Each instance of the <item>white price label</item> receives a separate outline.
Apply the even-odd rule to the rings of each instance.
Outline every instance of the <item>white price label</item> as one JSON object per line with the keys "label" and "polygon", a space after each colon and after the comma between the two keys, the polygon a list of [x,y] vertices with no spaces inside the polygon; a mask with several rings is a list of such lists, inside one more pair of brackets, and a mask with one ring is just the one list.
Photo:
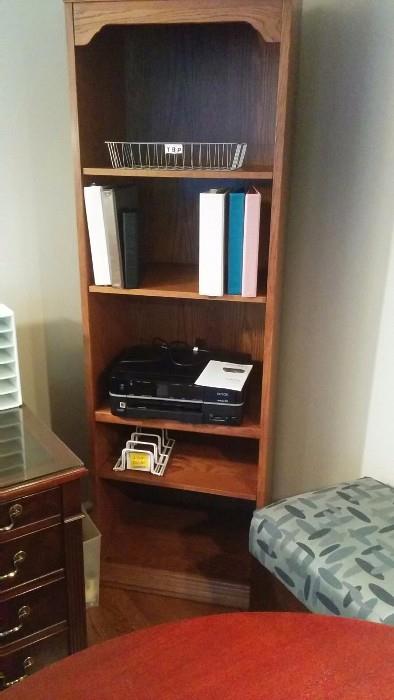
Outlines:
{"label": "white price label", "polygon": [[182,154],[183,152],[183,145],[181,144],[165,144],[165,154],[174,155]]}

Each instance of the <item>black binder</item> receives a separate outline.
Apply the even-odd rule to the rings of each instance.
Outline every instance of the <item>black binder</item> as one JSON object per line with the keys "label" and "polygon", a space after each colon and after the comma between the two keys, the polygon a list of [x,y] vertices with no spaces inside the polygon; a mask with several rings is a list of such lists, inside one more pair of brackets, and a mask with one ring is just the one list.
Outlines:
{"label": "black binder", "polygon": [[133,288],[138,287],[139,281],[139,256],[138,233],[138,214],[137,210],[132,210],[128,211],[124,211],[122,215],[123,249],[124,271],[124,284],[125,288]]}

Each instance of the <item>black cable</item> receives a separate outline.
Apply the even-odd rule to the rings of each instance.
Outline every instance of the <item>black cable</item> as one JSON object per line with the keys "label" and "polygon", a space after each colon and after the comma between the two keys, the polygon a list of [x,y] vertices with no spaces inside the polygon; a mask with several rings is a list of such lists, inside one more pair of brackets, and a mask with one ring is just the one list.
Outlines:
{"label": "black cable", "polygon": [[[152,341],[152,346],[158,346],[160,349],[168,354],[169,361],[175,366],[182,367],[182,368],[193,367],[199,364],[202,361],[201,354],[210,354],[211,351],[205,348],[202,348],[197,345],[198,339],[193,347],[187,343],[183,341],[176,340],[169,343],[165,340],[159,337],[155,337]],[[191,357],[191,361],[185,361],[176,357],[176,353],[180,354],[182,351]]]}

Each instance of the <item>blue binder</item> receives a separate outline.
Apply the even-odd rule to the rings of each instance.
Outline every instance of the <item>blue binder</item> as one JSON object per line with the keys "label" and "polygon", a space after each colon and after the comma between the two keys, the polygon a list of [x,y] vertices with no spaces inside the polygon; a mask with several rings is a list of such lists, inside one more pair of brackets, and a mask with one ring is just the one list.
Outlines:
{"label": "blue binder", "polygon": [[228,294],[233,295],[238,295],[242,294],[242,274],[243,252],[244,222],[245,192],[230,192],[229,197],[228,239]]}

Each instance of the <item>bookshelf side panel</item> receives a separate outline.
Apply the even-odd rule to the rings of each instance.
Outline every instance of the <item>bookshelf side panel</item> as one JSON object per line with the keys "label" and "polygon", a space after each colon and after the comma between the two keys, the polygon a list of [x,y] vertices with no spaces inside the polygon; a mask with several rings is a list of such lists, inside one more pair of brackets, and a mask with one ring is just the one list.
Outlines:
{"label": "bookshelf side panel", "polygon": [[272,194],[271,227],[267,287],[266,319],[264,337],[264,363],[261,412],[262,422],[262,438],[260,442],[257,501],[257,506],[263,506],[269,499],[272,460],[273,458],[273,438],[277,365],[283,258],[284,231],[286,216],[286,206],[288,194],[289,160],[289,152],[291,136],[291,118],[297,59],[297,36],[301,3],[297,0],[284,0],[283,5],[282,30],[278,87],[273,187]]}
{"label": "bookshelf side panel", "polygon": [[68,65],[70,100],[72,142],[77,226],[81,300],[82,322],[84,349],[84,360],[86,405],[88,420],[89,442],[91,463],[90,468],[94,467],[95,440],[94,403],[95,379],[92,372],[93,360],[93,350],[91,340],[91,334],[94,327],[94,320],[91,316],[88,288],[89,284],[92,279],[92,270],[83,196],[83,188],[81,172],[81,168],[77,90],[73,24],[73,5],[65,5],[68,58]]}

